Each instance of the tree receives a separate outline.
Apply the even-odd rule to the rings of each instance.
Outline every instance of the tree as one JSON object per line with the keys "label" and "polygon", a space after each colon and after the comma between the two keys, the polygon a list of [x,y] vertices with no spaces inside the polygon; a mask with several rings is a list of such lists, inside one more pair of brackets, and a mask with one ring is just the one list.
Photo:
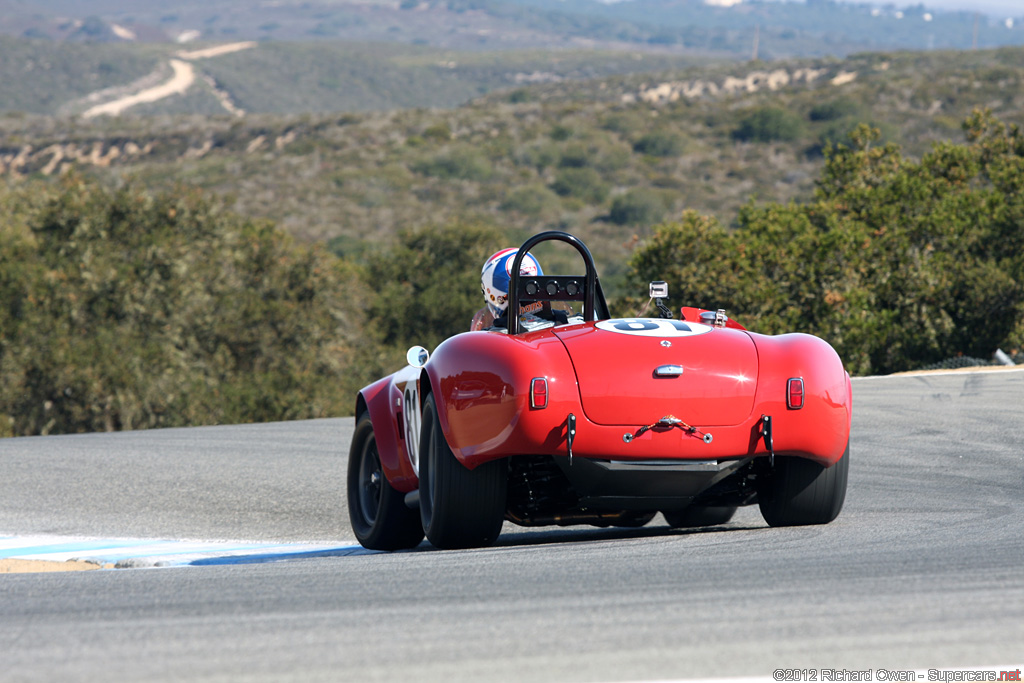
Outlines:
{"label": "tree", "polygon": [[321,417],[351,411],[352,391],[364,379],[355,361],[365,323],[360,308],[361,286],[352,269],[321,249],[300,247],[269,223],[244,219],[189,188],[154,196],[130,187],[114,191],[73,175],[57,186],[34,182],[3,197],[6,218],[0,223],[0,322],[0,428],[11,434],[38,434]]}
{"label": "tree", "polygon": [[498,231],[483,225],[454,223],[444,226],[405,231],[400,234],[398,242],[391,250],[371,257],[364,278],[365,286],[374,292],[368,308],[368,316],[379,325],[382,336],[381,343],[390,347],[390,357],[397,361],[409,346],[419,344],[431,349],[449,336],[468,330],[473,315],[483,304],[480,288],[480,271],[485,259],[506,244]]}
{"label": "tree", "polygon": [[727,307],[754,330],[769,333],[804,330],[830,340],[853,373],[881,373],[910,369],[962,354],[987,357],[998,347],[1019,348],[1024,338],[1024,140],[1018,128],[1008,127],[980,111],[965,122],[969,144],[938,143],[919,162],[903,157],[897,145],[873,146],[880,134],[863,126],[854,136],[854,145],[830,148],[814,202],[802,205],[748,205],[740,212],[738,229],[729,232],[712,219],[687,212],[681,222],[659,226],[650,240],[635,251],[630,264],[632,282],[667,279],[676,300],[712,308]]}

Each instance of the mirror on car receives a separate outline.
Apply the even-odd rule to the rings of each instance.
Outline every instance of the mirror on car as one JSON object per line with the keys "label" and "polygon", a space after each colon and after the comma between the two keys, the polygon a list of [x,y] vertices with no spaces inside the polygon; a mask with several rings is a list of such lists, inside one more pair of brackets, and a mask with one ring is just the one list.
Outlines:
{"label": "mirror on car", "polygon": [[429,358],[429,353],[423,346],[413,346],[407,351],[406,360],[409,365],[418,368],[424,367]]}

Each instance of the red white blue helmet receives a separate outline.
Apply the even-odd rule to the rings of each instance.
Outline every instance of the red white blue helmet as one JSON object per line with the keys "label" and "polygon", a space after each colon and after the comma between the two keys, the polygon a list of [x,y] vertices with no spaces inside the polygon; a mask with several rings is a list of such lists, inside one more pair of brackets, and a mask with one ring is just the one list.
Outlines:
{"label": "red white blue helmet", "polygon": [[[495,253],[486,260],[481,273],[481,286],[484,297],[491,314],[496,318],[501,317],[507,309],[509,286],[513,262],[518,252],[517,248],[506,248]],[[520,275],[535,276],[544,275],[539,263],[532,254],[527,253],[522,260],[520,267]]]}

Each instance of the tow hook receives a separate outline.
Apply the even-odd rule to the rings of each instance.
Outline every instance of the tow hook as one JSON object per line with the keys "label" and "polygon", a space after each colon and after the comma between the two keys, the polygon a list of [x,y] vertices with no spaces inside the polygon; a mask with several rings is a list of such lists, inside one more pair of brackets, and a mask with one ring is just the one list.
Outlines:
{"label": "tow hook", "polygon": [[572,447],[576,433],[576,418],[573,413],[569,413],[567,419],[567,445],[569,464],[572,465],[573,458]]}
{"label": "tow hook", "polygon": [[761,432],[766,447],[769,453],[769,462],[771,467],[774,467],[774,453],[771,416],[766,415],[762,415],[761,426]]}

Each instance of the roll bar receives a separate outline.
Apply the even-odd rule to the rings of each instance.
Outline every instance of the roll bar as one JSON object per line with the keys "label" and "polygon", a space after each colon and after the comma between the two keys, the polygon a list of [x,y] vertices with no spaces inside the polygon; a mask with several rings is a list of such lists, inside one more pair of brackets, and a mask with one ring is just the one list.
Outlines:
{"label": "roll bar", "polygon": [[[577,237],[561,231],[546,231],[528,238],[520,247],[513,261],[510,276],[509,298],[508,333],[515,336],[519,331],[519,302],[524,299],[539,301],[561,300],[582,301],[584,321],[597,320],[610,317],[599,281],[593,258],[585,244]],[[586,273],[581,284],[579,276],[520,276],[521,263],[530,249],[545,241],[560,241],[572,245],[584,260]]]}

